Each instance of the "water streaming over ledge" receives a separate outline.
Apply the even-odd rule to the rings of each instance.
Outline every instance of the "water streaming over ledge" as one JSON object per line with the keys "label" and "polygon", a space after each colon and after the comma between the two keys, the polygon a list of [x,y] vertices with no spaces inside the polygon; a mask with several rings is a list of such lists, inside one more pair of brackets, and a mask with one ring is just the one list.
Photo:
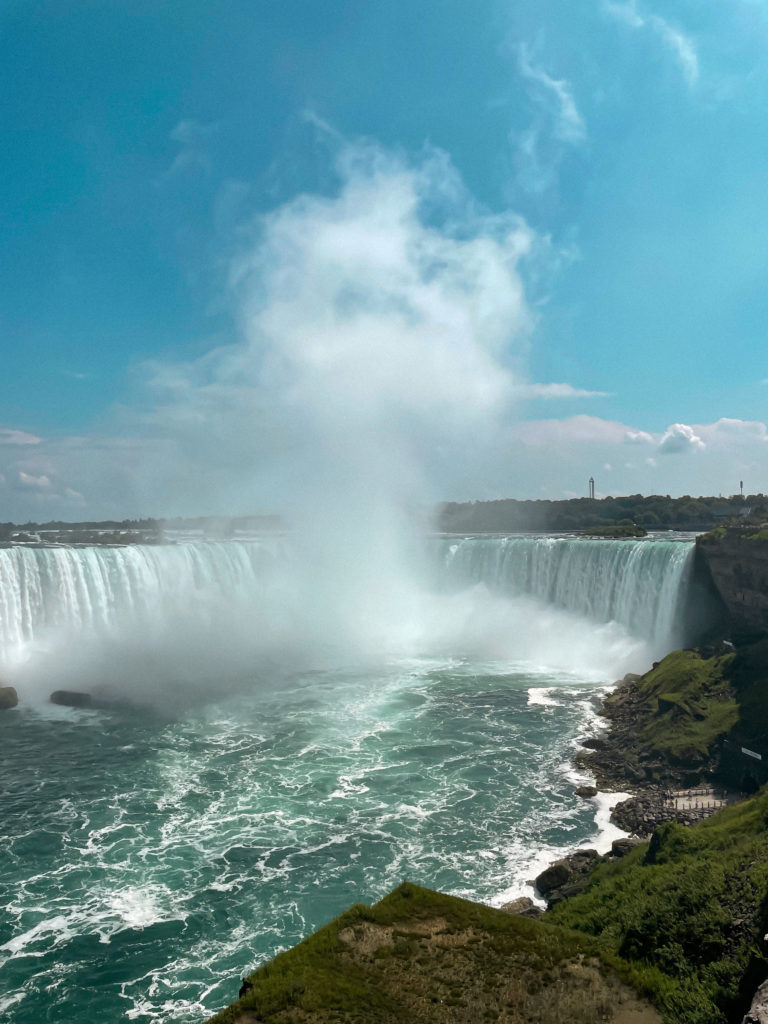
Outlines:
{"label": "water streaming over ledge", "polygon": [[[659,641],[685,596],[692,545],[665,541],[599,541],[551,538],[434,538],[431,547],[435,601],[412,605],[439,624],[431,650],[358,662],[325,662],[315,647],[327,623],[310,636],[308,661],[286,668],[286,642],[317,619],[317,602],[296,622],[299,605],[313,602],[297,581],[295,550],[288,538],[117,548],[0,549],[0,677],[19,685],[20,707],[0,716],[0,774],[6,790],[0,854],[0,1023],[134,1020],[146,1024],[195,1024],[235,997],[240,976],[359,900],[374,901],[404,878],[496,905],[523,893],[544,864],[576,846],[606,843],[607,806],[574,799],[573,749],[596,727],[600,696],[615,677],[594,669],[596,653],[614,642],[639,650],[627,631]],[[67,662],[83,652],[71,675],[73,688],[120,674],[149,693],[180,679],[167,715],[115,705],[97,712],[47,705],[47,693],[66,684]],[[220,689],[222,668],[237,653],[241,688]],[[190,701],[190,679],[199,669],[204,701]],[[28,699],[33,676],[46,670],[46,686]],[[474,649],[462,629],[467,621],[478,627]],[[563,651],[559,669],[550,658],[553,646]],[[647,663],[634,660],[627,667],[641,672]]]}
{"label": "water streaming over ledge", "polygon": [[465,586],[471,582],[482,583],[502,593],[530,595],[548,604],[572,611],[596,622],[617,622],[663,651],[682,641],[687,590],[691,580],[694,548],[690,541],[650,540],[618,540],[564,537],[473,537],[458,539],[443,539],[440,545],[446,580],[455,586]]}
{"label": "water streaming over ledge", "polygon": [[[309,613],[300,607],[304,597],[296,587],[295,560],[289,539],[271,537],[261,540],[130,547],[19,547],[0,550],[0,665],[54,635],[58,644],[107,635],[133,625],[133,640],[153,631],[160,645],[163,631],[184,622],[191,629],[216,629],[220,623],[242,617],[244,633],[283,638],[288,624]],[[612,540],[554,537],[487,537],[433,538],[430,545],[437,571],[429,586],[443,595],[480,584],[496,595],[532,597],[543,605],[566,610],[596,623],[616,622],[661,653],[683,641],[683,617],[692,570],[693,544],[681,540]],[[325,593],[314,594],[316,604],[327,604]]]}

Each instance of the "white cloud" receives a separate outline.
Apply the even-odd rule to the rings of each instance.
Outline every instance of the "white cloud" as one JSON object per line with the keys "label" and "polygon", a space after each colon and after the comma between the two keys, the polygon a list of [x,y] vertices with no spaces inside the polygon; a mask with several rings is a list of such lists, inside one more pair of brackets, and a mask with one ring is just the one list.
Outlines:
{"label": "white cloud", "polygon": [[519,49],[519,68],[523,77],[534,84],[536,99],[548,112],[553,122],[555,134],[563,141],[569,143],[580,143],[586,138],[586,128],[584,120],[577,106],[569,83],[563,79],[555,79],[540,67],[533,64],[526,46],[522,44]]}
{"label": "white cloud", "polygon": [[540,193],[556,185],[558,167],[568,149],[584,144],[587,136],[585,121],[578,107],[570,85],[565,79],[554,78],[540,66],[534,63],[525,44],[521,44],[517,50],[518,68],[521,76],[528,85],[528,92],[534,107],[533,121],[524,131],[512,133],[511,138],[514,148],[513,158],[517,169],[518,183],[529,192]]}
{"label": "white cloud", "polygon": [[219,131],[220,125],[216,123],[205,123],[190,119],[181,119],[170,133],[170,139],[179,146],[179,151],[170,166],[165,172],[161,180],[196,169],[207,173],[212,169],[208,148],[211,138]]}
{"label": "white cloud", "polygon": [[706,446],[704,442],[691,426],[679,423],[675,423],[668,428],[659,442],[658,449],[659,454],[679,454],[685,452],[703,450]]}
{"label": "white cloud", "polygon": [[607,397],[608,393],[577,388],[567,383],[535,383],[516,385],[515,394],[522,398],[553,399],[562,399]]}
{"label": "white cloud", "polygon": [[604,8],[607,13],[617,20],[622,21],[634,29],[642,28],[645,24],[644,18],[640,16],[637,10],[636,0],[628,0],[624,3],[604,2]]}
{"label": "white cloud", "polygon": [[535,447],[541,447],[569,445],[614,445],[652,441],[652,436],[615,421],[611,421],[584,414],[567,418],[519,422],[513,429],[514,436],[528,445]]}
{"label": "white cloud", "polygon": [[47,492],[51,490],[52,486],[50,478],[43,474],[36,476],[19,470],[18,475],[18,482],[21,487]]}
{"label": "white cloud", "polygon": [[730,446],[740,443],[763,443],[768,442],[768,430],[765,423],[758,421],[747,421],[730,418],[722,418],[710,425],[700,426],[695,428],[708,445]]}
{"label": "white cloud", "polygon": [[692,39],[665,19],[654,13],[644,14],[639,10],[636,0],[628,0],[624,3],[604,2],[604,9],[612,18],[623,23],[633,30],[647,29],[659,39],[676,60],[689,87],[693,87],[698,82],[700,71],[697,49]]}
{"label": "white cloud", "polygon": [[651,15],[649,19],[649,23],[667,47],[672,51],[678,62],[689,86],[694,86],[699,79],[699,64],[697,52],[694,44],[691,39],[664,19],[656,15]]}
{"label": "white cloud", "polygon": [[5,445],[17,445],[22,446],[39,444],[41,439],[37,436],[21,430],[5,429],[0,429],[0,444]]}
{"label": "white cloud", "polygon": [[653,436],[648,432],[631,428],[627,428],[624,435],[624,441],[628,444],[646,444],[653,443]]}

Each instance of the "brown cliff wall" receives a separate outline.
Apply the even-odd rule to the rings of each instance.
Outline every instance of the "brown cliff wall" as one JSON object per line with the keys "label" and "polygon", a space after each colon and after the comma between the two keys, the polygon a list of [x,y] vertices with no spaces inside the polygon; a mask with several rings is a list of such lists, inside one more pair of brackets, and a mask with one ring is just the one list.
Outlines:
{"label": "brown cliff wall", "polygon": [[699,537],[696,542],[698,558],[702,568],[708,572],[715,588],[725,607],[728,628],[735,640],[750,639],[768,633],[768,529],[753,527],[720,527]]}

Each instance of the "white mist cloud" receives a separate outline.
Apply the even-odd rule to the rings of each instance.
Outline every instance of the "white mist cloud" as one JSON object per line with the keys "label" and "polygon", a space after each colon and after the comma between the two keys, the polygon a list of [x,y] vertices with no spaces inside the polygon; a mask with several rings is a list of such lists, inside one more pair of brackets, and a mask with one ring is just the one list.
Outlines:
{"label": "white mist cloud", "polygon": [[423,501],[450,461],[456,476],[491,440],[514,395],[516,376],[512,370],[515,351],[523,353],[531,323],[520,266],[536,239],[520,218],[478,212],[445,155],[432,151],[415,165],[372,144],[343,145],[336,160],[342,186],[334,197],[302,195],[254,223],[252,245],[232,267],[232,293],[240,310],[241,340],[188,364],[152,365],[150,384],[157,402],[145,422],[156,435],[175,439],[183,454],[209,469],[208,483],[224,489],[227,466],[233,471],[236,490],[264,490],[297,507],[309,492],[347,491],[388,502],[394,487],[400,501]]}

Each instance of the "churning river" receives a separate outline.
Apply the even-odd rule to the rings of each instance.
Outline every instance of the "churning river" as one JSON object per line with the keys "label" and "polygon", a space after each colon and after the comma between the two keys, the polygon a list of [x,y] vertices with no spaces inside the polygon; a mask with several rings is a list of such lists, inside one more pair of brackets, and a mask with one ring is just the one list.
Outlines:
{"label": "churning river", "polygon": [[[357,901],[374,901],[403,879],[497,905],[523,893],[542,865],[565,850],[610,839],[607,802],[575,800],[572,758],[580,740],[596,730],[600,696],[623,671],[641,671],[683,638],[678,620],[691,570],[691,542],[435,537],[428,546],[429,586],[405,587],[381,604],[333,590],[345,581],[315,589],[311,602],[289,541],[280,539],[117,548],[12,548],[0,550],[0,679],[18,688],[20,706],[0,715],[0,1021],[16,1024],[95,1021],[197,1022],[236,997],[240,976]],[[99,711],[51,706],[47,695],[60,688],[90,691],[106,703]]]}

